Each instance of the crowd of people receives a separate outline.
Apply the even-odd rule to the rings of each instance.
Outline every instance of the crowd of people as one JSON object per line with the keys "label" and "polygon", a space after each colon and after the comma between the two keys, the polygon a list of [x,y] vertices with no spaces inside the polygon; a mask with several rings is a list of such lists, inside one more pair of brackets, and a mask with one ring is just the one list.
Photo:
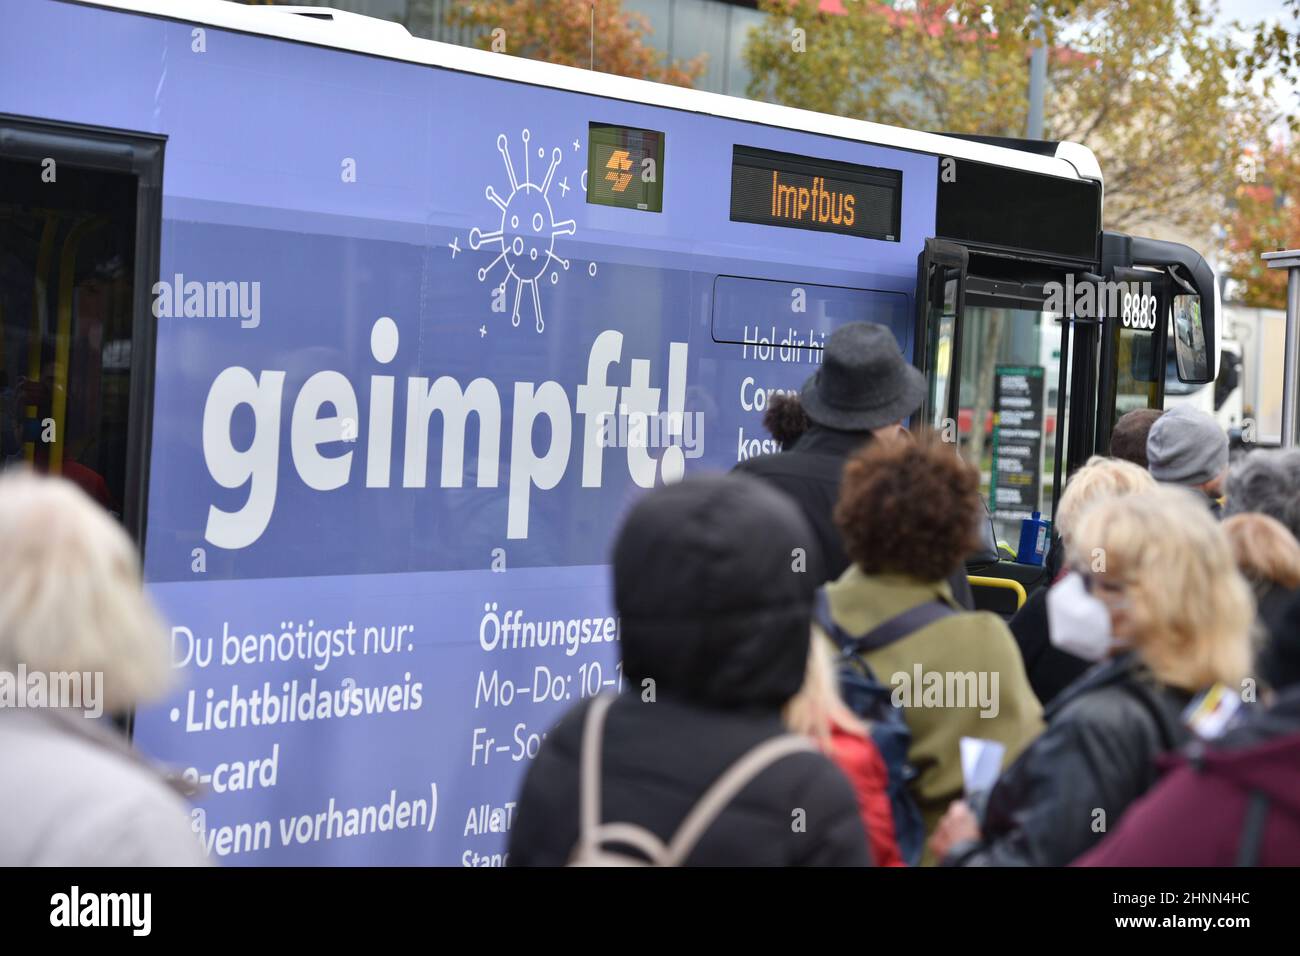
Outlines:
{"label": "crowd of people", "polygon": [[827,342],[822,365],[797,395],[773,395],[764,422],[783,450],[742,462],[730,476],[695,477],[647,494],[626,518],[612,559],[628,689],[614,700],[579,703],[566,715],[527,773],[510,842],[511,865],[630,863],[706,865],[1296,865],[1300,859],[1300,450],[1255,450],[1230,465],[1228,436],[1210,416],[1189,407],[1129,412],[1115,424],[1109,456],[1095,456],[1071,476],[1060,497],[1042,583],[1010,619],[975,608],[966,574],[987,525],[978,472],[950,443],[902,428],[923,402],[926,385],[884,329],[858,322],[838,329]]}
{"label": "crowd of people", "polygon": [[[508,842],[510,865],[1300,865],[1300,450],[1254,450],[1229,463],[1228,437],[1208,415],[1187,408],[1127,413],[1114,427],[1110,449],[1073,473],[1060,496],[1041,582],[1012,617],[976,608],[967,568],[990,560],[979,470],[937,435],[903,428],[923,403],[927,384],[883,327],[852,322],[829,337],[820,367],[797,395],[773,395],[764,420],[783,450],[741,462],[731,474],[695,475],[644,494],[627,513],[612,548],[613,596],[620,622],[624,691],[578,702],[550,731],[525,776]],[[169,680],[165,630],[142,588],[138,557],[121,527],[69,482],[6,472],[0,491],[0,668],[104,674],[104,692],[93,702],[111,717],[159,695]],[[201,863],[183,795],[107,726],[67,718],[54,709],[0,710],[0,863]]]}

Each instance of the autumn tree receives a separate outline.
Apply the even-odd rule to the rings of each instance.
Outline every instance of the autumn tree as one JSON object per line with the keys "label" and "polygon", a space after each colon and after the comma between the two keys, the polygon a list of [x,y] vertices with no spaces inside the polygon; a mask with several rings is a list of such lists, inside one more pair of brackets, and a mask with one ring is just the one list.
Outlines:
{"label": "autumn tree", "polygon": [[1229,227],[1224,265],[1228,275],[1240,284],[1239,298],[1248,305],[1259,307],[1282,308],[1286,306],[1287,275],[1285,270],[1267,268],[1260,256],[1265,252],[1295,247],[1300,241],[1300,158],[1283,146],[1276,145],[1257,159],[1251,157],[1239,167],[1240,181],[1234,192],[1234,208]]}
{"label": "autumn tree", "polygon": [[476,46],[498,52],[634,78],[640,78],[690,87],[706,68],[703,55],[687,62],[671,61],[647,43],[650,27],[643,16],[624,10],[621,0],[485,0],[452,6],[447,15],[448,24],[477,32]]}
{"label": "autumn tree", "polygon": [[1107,226],[1155,233],[1172,226],[1205,235],[1225,218],[1225,205],[1238,183],[1236,173],[1243,149],[1267,140],[1267,127],[1277,115],[1269,106],[1267,83],[1254,90],[1245,81],[1246,51],[1212,29],[1214,10],[1191,0],[1133,0],[1117,3],[1095,0],[1082,5],[1068,25],[1069,49],[1085,55],[1060,64],[1053,76],[1054,90],[1047,110],[1053,138],[1080,141],[1096,151],[1105,177]]}
{"label": "autumn tree", "polygon": [[[1244,83],[1246,51],[1212,31],[1213,11],[1194,0],[1087,0],[1041,4],[1039,19],[1030,0],[985,4],[963,0],[916,0],[904,7],[863,0],[759,0],[768,17],[751,32],[745,55],[753,75],[749,95],[789,105],[905,127],[953,133],[1024,137],[1028,111],[1028,61],[1038,42],[1048,49],[1045,138],[1083,142],[1095,152],[1105,177],[1105,221],[1108,228],[1172,238],[1189,232],[1208,241],[1214,226],[1225,221],[1240,152],[1246,144],[1261,141],[1270,118],[1261,92]],[[989,310],[981,319],[972,421],[983,422],[992,394],[992,373],[1007,330],[1002,312]],[[964,450],[971,460],[982,464],[984,432],[975,426]]]}
{"label": "autumn tree", "polygon": [[[1250,76],[1268,72],[1293,87],[1300,81],[1300,0],[1285,0],[1286,14],[1276,22],[1262,21],[1257,28],[1254,45],[1247,63]],[[1296,116],[1288,116],[1294,130]]]}
{"label": "autumn tree", "polygon": [[[823,9],[819,0],[759,0],[768,18],[751,32],[745,55],[753,76],[747,93],[752,97],[829,113],[911,128],[1016,136],[1023,135],[1027,103],[1024,87],[1026,40],[1013,29],[1000,30],[982,16],[978,5],[919,0],[911,10],[897,10],[873,0],[846,0],[838,10]],[[1011,0],[999,7],[1004,18],[1027,18],[1029,3]]]}
{"label": "autumn tree", "polygon": [[[1213,11],[1194,0],[1083,0],[1077,3],[1043,4],[1048,62],[1045,137],[1081,141],[1095,151],[1105,176],[1107,227],[1160,234],[1178,229],[1206,234],[1221,219],[1241,146],[1259,140],[1269,116],[1260,93],[1243,82],[1245,51],[1211,30]],[[907,127],[946,132],[1021,137],[1026,127],[1028,60],[1034,42],[1030,0],[1006,0],[993,15],[980,3],[917,0],[905,10],[866,0],[843,0],[840,13],[824,12],[817,0],[760,0],[769,18],[752,32],[745,56],[754,75],[749,95],[786,104]]]}

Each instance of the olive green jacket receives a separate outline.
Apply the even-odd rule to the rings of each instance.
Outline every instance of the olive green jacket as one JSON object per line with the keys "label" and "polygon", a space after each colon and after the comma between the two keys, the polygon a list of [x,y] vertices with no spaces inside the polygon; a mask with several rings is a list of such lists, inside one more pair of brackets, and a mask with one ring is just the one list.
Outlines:
{"label": "olive green jacket", "polygon": [[826,585],[832,619],[850,635],[861,635],[907,609],[936,597],[958,611],[863,657],[881,683],[893,688],[893,702],[902,708],[913,738],[908,757],[918,772],[913,788],[929,836],[950,803],[964,794],[959,738],[972,737],[998,741],[1005,745],[1004,770],[1043,729],[1041,705],[1030,686],[1016,641],[1001,618],[989,612],[965,612],[956,604],[947,581],[923,582],[904,576],[867,576],[854,564],[838,580]]}

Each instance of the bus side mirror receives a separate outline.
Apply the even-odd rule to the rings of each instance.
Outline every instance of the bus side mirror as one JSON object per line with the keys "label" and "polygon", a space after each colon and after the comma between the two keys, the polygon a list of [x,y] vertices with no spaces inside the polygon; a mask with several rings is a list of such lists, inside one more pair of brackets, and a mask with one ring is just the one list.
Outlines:
{"label": "bus side mirror", "polygon": [[1173,341],[1178,377],[1182,382],[1192,384],[1206,384],[1212,380],[1210,359],[1201,310],[1201,298],[1198,294],[1180,293],[1172,297]]}

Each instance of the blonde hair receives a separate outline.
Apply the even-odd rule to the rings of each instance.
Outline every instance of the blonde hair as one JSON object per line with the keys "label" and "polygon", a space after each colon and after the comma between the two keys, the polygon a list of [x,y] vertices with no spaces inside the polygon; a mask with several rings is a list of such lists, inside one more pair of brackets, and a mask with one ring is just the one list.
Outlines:
{"label": "blonde hair", "polygon": [[1126,596],[1132,603],[1133,647],[1162,683],[1194,692],[1218,682],[1236,686],[1250,668],[1249,634],[1255,610],[1252,592],[1238,570],[1227,537],[1201,500],[1184,488],[1159,487],[1150,491],[1100,500],[1081,513],[1068,549],[1071,564],[1121,579],[1126,586]]}
{"label": "blonde hair", "polygon": [[102,703],[105,710],[116,714],[165,690],[171,675],[166,629],[144,591],[136,550],[124,530],[75,485],[61,478],[40,477],[24,468],[0,474],[0,669],[14,671],[23,664],[29,672],[59,673],[78,672],[103,673]]}
{"label": "blonde hair", "polygon": [[1071,537],[1080,515],[1089,505],[1103,498],[1108,498],[1148,491],[1158,485],[1148,472],[1132,462],[1094,455],[1070,477],[1061,496],[1055,515],[1055,531],[1064,539]]}
{"label": "blonde hair", "polygon": [[786,704],[784,715],[786,724],[792,732],[811,737],[825,750],[829,747],[834,727],[861,736],[867,736],[867,726],[849,709],[840,696],[828,640],[818,628],[813,629],[804,682],[799,692]]}
{"label": "blonde hair", "polygon": [[1300,587],[1300,545],[1285,525],[1273,517],[1256,513],[1240,513],[1222,521],[1223,530],[1227,536],[1239,569],[1248,580],[1259,586],[1275,585],[1288,589]]}

